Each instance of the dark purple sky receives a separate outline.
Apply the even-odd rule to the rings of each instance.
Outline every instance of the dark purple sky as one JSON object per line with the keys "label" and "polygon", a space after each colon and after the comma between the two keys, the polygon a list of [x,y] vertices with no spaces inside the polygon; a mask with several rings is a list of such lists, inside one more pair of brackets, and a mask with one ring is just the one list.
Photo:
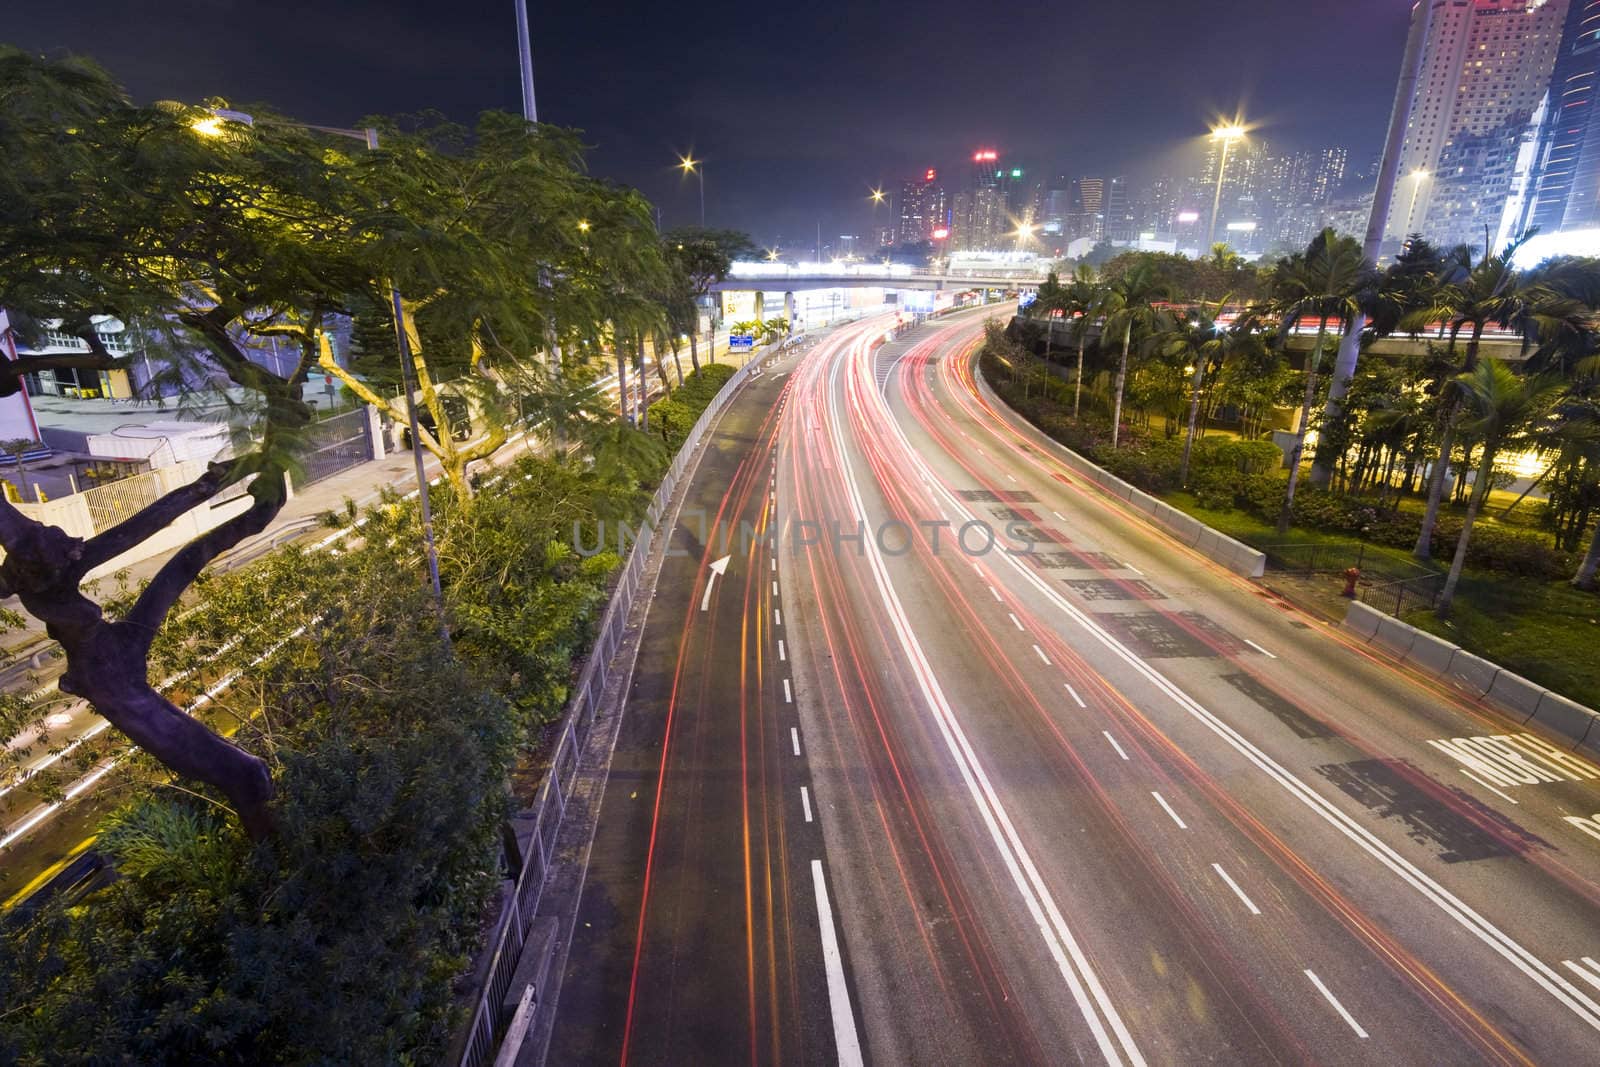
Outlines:
{"label": "dark purple sky", "polygon": [[[808,242],[820,218],[824,236],[868,231],[868,189],[938,165],[950,173],[981,144],[1041,174],[1139,174],[1205,130],[1213,116],[1242,107],[1263,138],[1306,147],[1344,143],[1358,165],[1381,147],[1409,15],[1407,0],[1087,0],[767,3],[531,0],[539,118],[584,129],[595,173],[637,186],[661,207],[667,227],[697,221],[696,191],[671,168],[676,153],[690,149],[707,160],[708,222],[742,228],[766,242],[781,234]],[[364,115],[436,108],[466,121],[485,108],[519,109],[513,0],[159,0],[16,0],[0,19],[0,40],[34,50],[84,52],[110,68],[138,99],[225,97],[238,104],[261,101],[309,122],[349,125]]]}

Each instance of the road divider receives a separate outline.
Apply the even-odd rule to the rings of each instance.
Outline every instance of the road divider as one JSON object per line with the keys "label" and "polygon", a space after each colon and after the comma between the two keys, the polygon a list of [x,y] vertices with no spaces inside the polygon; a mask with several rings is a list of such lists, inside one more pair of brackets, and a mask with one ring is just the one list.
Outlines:
{"label": "road divider", "polygon": [[1600,756],[1600,713],[1359,601],[1351,601],[1343,625],[1352,635],[1421,671],[1523,723],[1534,722],[1593,756]]}

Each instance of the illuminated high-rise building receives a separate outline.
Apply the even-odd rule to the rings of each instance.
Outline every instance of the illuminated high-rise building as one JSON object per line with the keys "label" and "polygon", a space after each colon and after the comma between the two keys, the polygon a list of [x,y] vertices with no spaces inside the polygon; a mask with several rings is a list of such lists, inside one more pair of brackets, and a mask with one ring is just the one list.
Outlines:
{"label": "illuminated high-rise building", "polygon": [[946,225],[945,197],[944,192],[937,182],[937,171],[929,167],[920,177],[902,183],[899,196],[896,238],[899,244],[908,244],[931,240],[933,231]]}
{"label": "illuminated high-rise building", "polygon": [[[1418,0],[1431,6],[1431,19],[1400,163],[1400,180],[1386,226],[1386,235],[1394,241],[1415,230],[1428,230],[1430,239],[1446,243],[1499,227],[1510,189],[1496,153],[1518,142],[1545,98],[1569,6],[1568,0]],[[1435,200],[1441,201],[1437,219],[1430,218]],[[1492,162],[1497,170],[1490,175],[1480,169]],[[1451,232],[1432,232],[1432,222]],[[1414,14],[1413,34],[1420,24]]]}
{"label": "illuminated high-rise building", "polygon": [[1539,144],[1535,185],[1526,222],[1544,232],[1600,227],[1600,0],[1572,0],[1550,85],[1546,116]]}

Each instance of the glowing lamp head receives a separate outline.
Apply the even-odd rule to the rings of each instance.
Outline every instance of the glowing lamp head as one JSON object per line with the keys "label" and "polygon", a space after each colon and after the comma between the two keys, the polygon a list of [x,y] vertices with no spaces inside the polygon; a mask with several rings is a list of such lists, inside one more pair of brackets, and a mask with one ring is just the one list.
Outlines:
{"label": "glowing lamp head", "polygon": [[1247,129],[1241,124],[1233,123],[1215,127],[1211,133],[1212,139],[1230,143],[1246,137]]}
{"label": "glowing lamp head", "polygon": [[680,157],[679,168],[686,174],[694,173],[702,161],[693,159],[692,154]]}

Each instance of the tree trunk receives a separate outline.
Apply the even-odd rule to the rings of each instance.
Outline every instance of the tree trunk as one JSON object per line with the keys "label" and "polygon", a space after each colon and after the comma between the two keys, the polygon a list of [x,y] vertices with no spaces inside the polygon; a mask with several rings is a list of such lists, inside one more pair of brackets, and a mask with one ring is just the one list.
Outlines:
{"label": "tree trunk", "polygon": [[[1326,427],[1334,425],[1344,417],[1344,399],[1358,366],[1360,351],[1360,334],[1364,326],[1365,314],[1356,317],[1347,327],[1337,352],[1328,395],[1324,408],[1322,425]],[[1326,488],[1331,479],[1337,457],[1332,454],[1334,446],[1324,439],[1319,440],[1310,475],[1310,485]]]}
{"label": "tree trunk", "polygon": [[1074,420],[1078,420],[1080,416],[1080,405],[1087,331],[1087,321],[1082,325],[1082,332],[1079,339],[1077,357],[1077,372],[1075,383],[1073,413]]}
{"label": "tree trunk", "polygon": [[1195,439],[1201,400],[1201,390],[1203,381],[1204,359],[1197,359],[1192,385],[1192,394],[1185,439],[1180,468],[1180,485],[1186,488],[1188,481],[1192,448]]}
{"label": "tree trunk", "polygon": [[1279,536],[1286,534],[1292,522],[1292,505],[1296,492],[1309,422],[1309,415],[1315,396],[1316,375],[1325,341],[1325,329],[1320,329],[1312,354],[1308,359],[1305,388],[1296,442],[1289,459],[1289,474],[1286,492],[1277,523],[1277,532]]}
{"label": "tree trunk", "polygon": [[684,376],[681,367],[680,351],[677,342],[675,334],[671,348],[674,366],[676,374],[678,387],[682,387]]}
{"label": "tree trunk", "polygon": [[1123,396],[1130,351],[1132,319],[1126,324],[1118,372],[1116,378],[1113,417],[1112,440],[1111,444],[1113,449],[1118,447]]}
{"label": "tree trunk", "polygon": [[[700,364],[698,358],[698,323],[696,320],[695,327],[690,331],[689,338],[692,372],[698,373],[700,369]],[[698,319],[698,312],[695,317]]]}
{"label": "tree trunk", "polygon": [[633,420],[631,408],[632,399],[629,391],[626,367],[626,359],[624,351],[625,345],[621,338],[617,338],[614,343],[617,374],[619,412],[624,420],[632,424]]}
{"label": "tree trunk", "polygon": [[[1420,560],[1431,559],[1432,538],[1442,500],[1444,481],[1454,443],[1455,430],[1460,408],[1459,402],[1451,400],[1444,415],[1444,429],[1441,434],[1439,460],[1429,479],[1427,503],[1423,520],[1413,555]],[[1469,372],[1475,367],[1478,349],[1484,326],[1483,322],[1474,322],[1466,353],[1463,373]]]}
{"label": "tree trunk", "polygon": [[1576,588],[1587,591],[1594,591],[1597,587],[1597,574],[1600,574],[1600,523],[1597,523],[1595,532],[1587,552],[1572,582]]}
{"label": "tree trunk", "polygon": [[1436,615],[1441,619],[1448,617],[1463,569],[1474,524],[1483,503],[1487,498],[1493,478],[1493,465],[1497,449],[1486,442],[1475,482],[1448,575],[1435,608]]}

